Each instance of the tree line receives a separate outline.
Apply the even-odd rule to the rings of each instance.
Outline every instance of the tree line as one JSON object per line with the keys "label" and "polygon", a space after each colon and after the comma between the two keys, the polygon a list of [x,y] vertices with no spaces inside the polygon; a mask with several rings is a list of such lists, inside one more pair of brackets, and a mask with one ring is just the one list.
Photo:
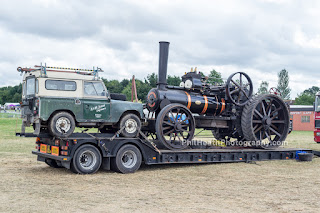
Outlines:
{"label": "tree line", "polygon": [[[120,81],[116,80],[109,80],[103,77],[102,79],[107,88],[110,93],[121,93],[126,95],[127,100],[131,100],[132,79],[124,79]],[[154,73],[148,75],[145,79],[141,80],[139,79],[135,79],[138,99],[143,102],[144,102],[147,95],[150,89],[156,87],[157,79],[157,75]],[[0,88],[0,104],[8,103],[17,103],[21,101],[22,88],[22,84],[16,86],[12,86],[4,87]],[[289,74],[287,70],[283,68],[278,74],[278,83],[276,88],[280,91],[282,98],[286,100],[290,100],[290,96],[291,90],[289,86]],[[320,89],[320,88],[316,86],[312,86],[299,94],[295,100],[294,104],[301,105],[312,105],[315,99],[316,94]],[[209,74],[207,79],[207,83],[215,85],[224,83],[220,73],[213,69]],[[168,85],[179,86],[181,81],[181,77],[168,75],[167,81]],[[266,81],[262,81],[258,89],[257,94],[265,94],[269,93],[269,83]],[[201,72],[200,72],[203,77],[206,76]]]}
{"label": "tree line", "polygon": [[16,86],[12,86],[4,87],[0,88],[0,104],[11,103],[19,103],[21,101],[22,91],[22,84],[20,84]]}

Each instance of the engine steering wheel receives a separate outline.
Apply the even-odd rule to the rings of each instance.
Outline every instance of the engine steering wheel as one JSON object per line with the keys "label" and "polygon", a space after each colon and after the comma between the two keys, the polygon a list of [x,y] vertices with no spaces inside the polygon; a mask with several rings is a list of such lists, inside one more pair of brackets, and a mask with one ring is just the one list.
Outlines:
{"label": "engine steering wheel", "polygon": [[226,83],[226,93],[229,100],[233,103],[239,106],[244,106],[250,99],[252,95],[253,91],[253,87],[252,82],[250,78],[246,73],[242,72],[236,72],[229,76]]}

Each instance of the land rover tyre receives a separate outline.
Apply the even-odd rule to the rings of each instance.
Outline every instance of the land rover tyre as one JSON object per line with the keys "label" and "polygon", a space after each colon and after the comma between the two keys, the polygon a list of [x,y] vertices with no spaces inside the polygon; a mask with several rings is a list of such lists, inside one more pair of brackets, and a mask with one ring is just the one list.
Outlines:
{"label": "land rover tyre", "polygon": [[140,118],[136,115],[131,113],[122,117],[120,121],[120,125],[119,128],[122,129],[121,134],[123,136],[127,138],[133,138],[137,136],[141,128],[141,123]]}
{"label": "land rover tyre", "polygon": [[114,171],[126,174],[127,173],[132,173],[138,170],[141,164],[142,160],[142,156],[140,151],[136,146],[129,144],[122,146],[118,151],[115,158],[111,158],[111,169]]}
{"label": "land rover tyre", "polygon": [[49,131],[52,136],[55,136],[61,138],[65,138],[70,136],[73,132],[75,128],[75,122],[74,118],[70,113],[66,112],[59,112],[52,117],[49,122]]}
{"label": "land rover tyre", "polygon": [[89,144],[85,144],[85,145],[80,146],[76,151],[72,160],[71,166],[71,170],[75,173],[84,174],[90,174],[94,173],[98,171],[101,165],[102,161],[102,157],[98,149],[94,146]]}

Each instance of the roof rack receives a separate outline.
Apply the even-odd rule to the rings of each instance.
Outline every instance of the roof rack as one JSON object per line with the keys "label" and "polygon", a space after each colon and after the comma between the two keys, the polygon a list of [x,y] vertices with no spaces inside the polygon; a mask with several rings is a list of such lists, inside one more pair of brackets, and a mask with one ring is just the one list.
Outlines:
{"label": "roof rack", "polygon": [[93,75],[95,80],[99,78],[98,73],[103,71],[101,68],[97,67],[93,67],[93,69],[89,69],[71,68],[59,67],[47,66],[45,62],[45,65],[43,66],[41,62],[40,65],[35,65],[34,67],[36,68],[26,68],[18,67],[17,70],[19,73],[20,71],[22,75],[23,72],[29,72],[40,71],[40,76],[43,77],[47,77],[47,71],[59,72],[74,73],[85,75]]}

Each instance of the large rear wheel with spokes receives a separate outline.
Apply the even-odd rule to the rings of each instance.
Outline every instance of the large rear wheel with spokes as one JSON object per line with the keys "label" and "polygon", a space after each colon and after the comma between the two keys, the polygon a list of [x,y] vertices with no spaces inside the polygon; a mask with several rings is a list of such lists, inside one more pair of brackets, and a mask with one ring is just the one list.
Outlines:
{"label": "large rear wheel with spokes", "polygon": [[156,124],[156,131],[157,137],[167,148],[172,149],[183,149],[187,147],[189,142],[193,139],[194,134],[195,130],[195,120],[192,114],[188,108],[183,105],[179,104],[170,104],[162,109],[157,117]]}
{"label": "large rear wheel with spokes", "polygon": [[283,100],[279,97],[271,94],[267,94],[253,97],[247,104],[244,108],[241,119],[242,129],[245,139],[255,147],[264,148],[272,148],[279,147],[285,140],[288,134],[289,128],[289,112],[287,107]]}

